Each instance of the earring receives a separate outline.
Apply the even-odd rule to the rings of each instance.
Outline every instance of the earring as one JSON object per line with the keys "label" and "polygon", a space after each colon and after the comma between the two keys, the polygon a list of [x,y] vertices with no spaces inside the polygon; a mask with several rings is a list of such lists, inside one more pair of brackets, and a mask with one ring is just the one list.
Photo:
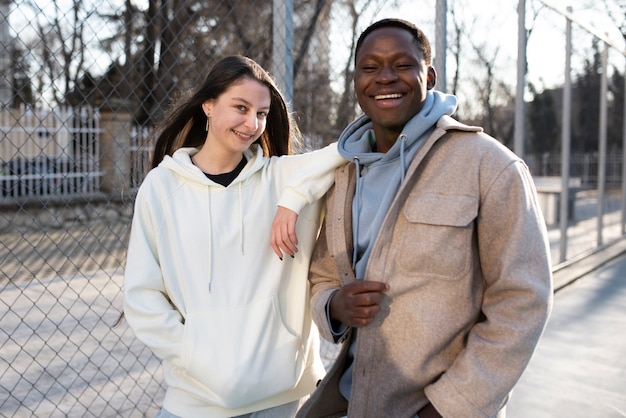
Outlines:
{"label": "earring", "polygon": [[208,113],[207,115],[207,119],[206,124],[205,131],[208,132],[209,124],[210,115]]}

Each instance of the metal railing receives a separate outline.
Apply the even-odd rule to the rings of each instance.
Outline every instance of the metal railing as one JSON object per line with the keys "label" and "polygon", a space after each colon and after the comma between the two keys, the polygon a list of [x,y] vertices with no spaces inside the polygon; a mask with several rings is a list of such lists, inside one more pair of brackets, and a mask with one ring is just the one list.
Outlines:
{"label": "metal railing", "polygon": [[51,111],[40,109],[33,109],[22,106],[17,109],[0,109],[0,198],[0,202],[9,202],[19,199],[31,199],[65,198],[73,196],[94,194],[99,191],[100,179],[103,175],[100,166],[99,138],[102,131],[99,125],[99,113],[95,110],[86,107],[75,109],[70,107],[58,108]]}

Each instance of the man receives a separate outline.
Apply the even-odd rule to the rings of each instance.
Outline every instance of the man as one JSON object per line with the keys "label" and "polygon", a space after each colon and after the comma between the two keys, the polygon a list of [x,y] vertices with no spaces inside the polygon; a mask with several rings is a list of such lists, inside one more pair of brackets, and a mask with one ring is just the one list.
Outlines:
{"label": "man", "polygon": [[313,316],[323,337],[334,342],[347,341],[332,368],[297,416],[301,417],[475,417],[503,417],[509,394],[527,365],[547,321],[552,301],[552,284],[548,238],[531,177],[523,161],[477,127],[465,126],[449,116],[456,110],[456,98],[433,90],[436,81],[428,40],[419,28],[404,20],[388,19],[374,23],[361,34],[356,46],[354,86],[363,115],[346,128],[339,139],[340,153],[352,163],[337,169],[334,188],[329,191],[325,224],[318,240],[310,271]]}

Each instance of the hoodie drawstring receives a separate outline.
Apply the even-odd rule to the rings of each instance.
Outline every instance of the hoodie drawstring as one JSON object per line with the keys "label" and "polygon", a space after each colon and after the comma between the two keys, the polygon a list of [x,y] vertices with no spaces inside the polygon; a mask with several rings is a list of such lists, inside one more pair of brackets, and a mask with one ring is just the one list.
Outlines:
{"label": "hoodie drawstring", "polygon": [[[358,220],[361,212],[362,204],[362,195],[363,183],[361,173],[361,168],[360,161],[358,156],[354,156],[352,159],[355,165],[356,173],[355,209],[355,213],[353,215],[353,243],[352,268],[355,269],[358,258],[359,220]],[[401,177],[399,185],[403,184],[406,174],[406,165],[405,151],[408,139],[406,135],[402,134],[398,138],[400,142],[400,165]]]}
{"label": "hoodie drawstring", "polygon": [[357,252],[358,243],[359,227],[358,216],[360,215],[361,207],[361,192],[362,186],[360,161],[357,155],[353,159],[355,165],[356,173],[356,189],[355,193],[356,199],[356,215],[353,220],[354,231],[353,244],[352,267],[353,271],[356,267],[357,259],[358,250]]}
{"label": "hoodie drawstring", "polygon": [[[242,186],[240,181],[237,185],[238,195],[239,211],[238,209],[240,229],[239,230],[239,239],[240,255],[244,255],[244,224],[243,209]],[[210,188],[207,189],[209,204],[209,214],[208,212],[209,220],[209,224],[212,217],[211,210],[211,192]],[[207,256],[208,265],[211,266],[212,265],[211,254],[212,252],[211,247],[213,243],[209,238],[209,250]],[[209,279],[208,288],[209,294],[213,290],[211,289],[212,281],[212,274],[209,274],[208,281]],[[209,234],[211,238],[214,235]]]}
{"label": "hoodie drawstring", "polygon": [[[212,276],[211,272],[212,260],[211,258],[213,242],[213,234],[209,233],[208,245],[207,262],[208,269],[206,270],[209,272],[208,277],[208,293],[210,294],[212,291]],[[212,215],[211,210],[212,206],[211,201],[211,189],[207,187],[208,211],[208,224],[211,224]]]}
{"label": "hoodie drawstring", "polygon": [[241,187],[241,182],[239,182],[238,185],[238,191],[239,209],[240,229],[239,233],[240,247],[240,255],[244,255],[243,233],[244,234],[243,230],[244,228],[243,213],[242,192]]}
{"label": "hoodie drawstring", "polygon": [[400,144],[400,154],[401,176],[401,180],[400,185],[404,182],[406,172],[405,151],[405,147],[407,142],[407,138],[405,134],[401,134],[399,140],[400,138],[401,143]]}

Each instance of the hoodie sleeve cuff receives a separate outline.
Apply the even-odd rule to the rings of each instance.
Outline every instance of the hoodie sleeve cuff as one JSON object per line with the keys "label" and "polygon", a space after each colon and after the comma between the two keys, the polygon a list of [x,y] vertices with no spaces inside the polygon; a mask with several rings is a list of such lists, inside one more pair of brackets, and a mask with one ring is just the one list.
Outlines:
{"label": "hoodie sleeve cuff", "polygon": [[330,296],[326,305],[326,315],[329,327],[335,343],[343,342],[346,338],[349,328],[350,327],[338,321],[332,319],[330,315],[330,303],[332,299],[336,294],[339,291],[337,290]]}
{"label": "hoodie sleeve cuff", "polygon": [[278,206],[284,207],[293,211],[299,215],[301,211],[309,202],[305,198],[297,193],[291,189],[286,189],[278,202]]}

